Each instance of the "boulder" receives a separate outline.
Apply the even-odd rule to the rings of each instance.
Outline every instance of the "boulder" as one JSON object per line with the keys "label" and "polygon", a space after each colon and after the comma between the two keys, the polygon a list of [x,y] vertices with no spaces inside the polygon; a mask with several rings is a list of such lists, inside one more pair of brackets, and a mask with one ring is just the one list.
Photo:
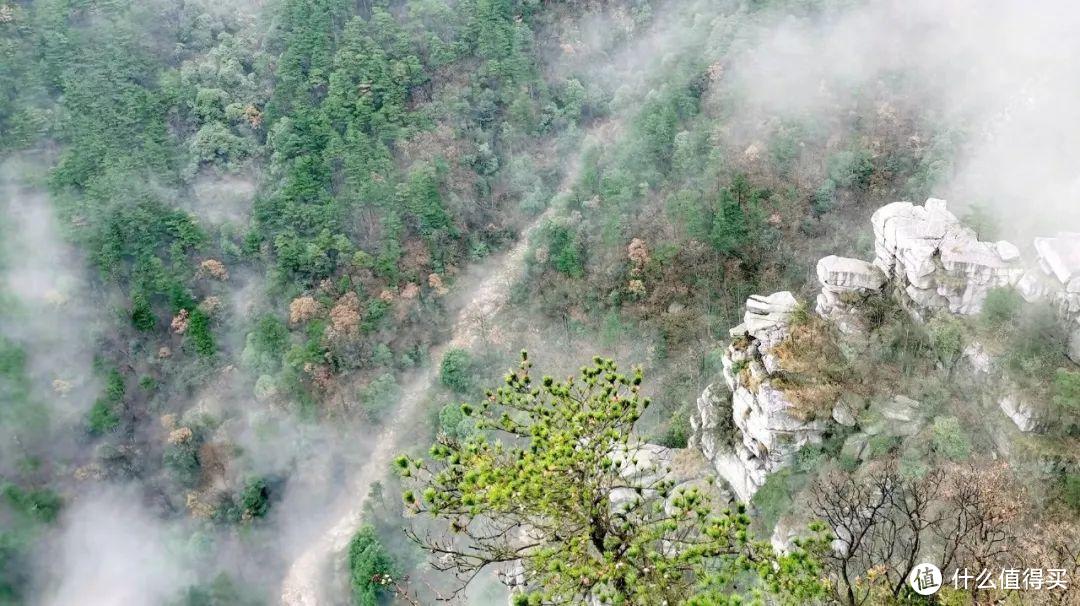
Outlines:
{"label": "boulder", "polygon": [[979,342],[975,341],[965,345],[962,354],[964,358],[976,373],[987,374],[991,371],[992,365],[992,359],[985,347]]}
{"label": "boulder", "polygon": [[743,323],[746,333],[756,338],[763,339],[769,338],[770,333],[786,330],[797,304],[795,297],[789,291],[783,291],[767,296],[753,295],[747,300]]}
{"label": "boulder", "polygon": [[1038,431],[1043,428],[1043,420],[1038,412],[1033,406],[1014,395],[1010,394],[1003,397],[999,400],[999,406],[1003,412],[1007,415],[1022,432],[1029,432]]}
{"label": "boulder", "polygon": [[845,395],[840,398],[833,407],[831,418],[840,425],[848,427],[854,427],[857,423],[858,408],[851,398]]}
{"label": "boulder", "polygon": [[878,400],[872,403],[868,409],[859,417],[859,425],[864,433],[872,436],[877,435],[910,436],[919,432],[925,424],[925,418],[919,402],[902,395],[898,395],[891,398]]}
{"label": "boulder", "polygon": [[1051,274],[1062,284],[1066,284],[1075,276],[1080,275],[1080,235],[1063,233],[1055,237],[1045,237],[1035,238],[1033,242],[1040,264],[1047,273]]}
{"label": "boulder", "polygon": [[816,268],[818,280],[823,286],[851,290],[879,290],[887,279],[880,269],[868,262],[856,259],[830,255],[819,260]]}
{"label": "boulder", "polygon": [[848,437],[841,448],[840,455],[842,459],[849,459],[860,462],[868,444],[870,436],[864,433],[856,433]]}
{"label": "boulder", "polygon": [[918,418],[919,414],[920,403],[912,399],[902,395],[897,395],[892,398],[887,400],[880,400],[872,405],[871,409],[879,414],[886,419],[903,423],[908,423],[914,421]]}
{"label": "boulder", "polygon": [[817,267],[817,277],[822,286],[820,293],[817,298],[815,310],[819,315],[832,321],[842,333],[851,334],[859,331],[862,326],[859,315],[852,304],[852,298],[849,293],[864,294],[879,290],[886,281],[886,277],[879,268],[865,261],[832,255],[819,260]]}

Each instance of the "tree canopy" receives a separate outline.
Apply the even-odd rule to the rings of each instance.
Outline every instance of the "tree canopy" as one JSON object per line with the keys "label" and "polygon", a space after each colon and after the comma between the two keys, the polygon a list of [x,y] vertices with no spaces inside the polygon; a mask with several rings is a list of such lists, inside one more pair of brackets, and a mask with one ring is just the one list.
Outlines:
{"label": "tree canopy", "polygon": [[[783,589],[783,600],[797,603],[823,591],[817,580],[818,563],[801,545],[788,555],[775,554],[768,544],[754,541],[748,531],[750,519],[744,506],[716,509],[707,486],[675,481],[668,468],[648,469],[648,445],[635,436],[633,428],[650,403],[641,393],[643,372],[621,373],[613,361],[599,357],[563,382],[547,376],[534,383],[527,354],[523,352],[519,368],[505,375],[505,383],[475,405],[462,404],[463,414],[476,418],[478,431],[465,439],[440,433],[427,458],[400,457],[396,465],[416,485],[403,496],[412,511],[445,522],[450,532],[431,535],[408,530],[411,537],[435,555],[434,567],[455,572],[464,585],[489,566],[521,567],[514,580],[522,589],[514,599],[521,604],[541,604],[594,599],[616,604],[725,604]],[[806,546],[820,545],[820,537]]]}

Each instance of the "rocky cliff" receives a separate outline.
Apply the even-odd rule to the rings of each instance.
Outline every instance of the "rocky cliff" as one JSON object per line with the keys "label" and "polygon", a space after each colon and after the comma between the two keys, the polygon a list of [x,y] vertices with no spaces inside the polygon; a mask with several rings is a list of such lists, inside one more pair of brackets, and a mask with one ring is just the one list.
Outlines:
{"label": "rocky cliff", "polygon": [[891,286],[891,294],[916,316],[924,318],[941,311],[964,315],[979,313],[992,287],[1012,286],[1029,302],[1044,300],[1054,303],[1070,337],[1070,356],[1080,361],[1080,233],[1062,233],[1052,237],[1035,238],[1024,250],[1009,241],[983,242],[948,209],[945,201],[931,198],[922,207],[906,202],[897,202],[884,206],[873,214],[872,221],[875,237],[875,257],[872,264],[883,272]]}
{"label": "rocky cliff", "polygon": [[[766,297],[753,295],[748,301],[743,323],[730,331],[733,339],[723,357],[723,377],[726,388],[714,385],[705,390],[697,402],[697,411],[692,420],[692,446],[698,447],[741,500],[748,500],[762,486],[768,473],[790,464],[796,452],[806,443],[819,442],[827,423],[819,420],[807,421],[801,419],[792,400],[773,383],[783,368],[773,349],[787,337],[791,318],[798,304],[791,292],[780,292]],[[729,392],[731,396],[729,408],[727,396]]]}
{"label": "rocky cliff", "polygon": [[[828,255],[817,263],[817,276],[821,286],[813,311],[847,336],[864,329],[859,306],[870,294],[882,294],[895,300],[919,322],[939,313],[966,315],[980,312],[992,288],[1012,286],[1028,301],[1053,301],[1070,336],[1070,357],[1080,361],[1080,234],[1063,233],[1051,238],[1038,238],[1023,249],[1007,241],[983,242],[948,209],[945,201],[931,198],[921,206],[898,201],[882,207],[872,215],[875,257],[870,261]],[[901,395],[859,406],[841,397],[833,407],[831,419],[805,419],[777,379],[786,371],[775,350],[787,337],[797,302],[789,291],[766,296],[753,295],[747,302],[743,323],[731,330],[732,341],[723,358],[723,384],[711,384],[698,399],[691,440],[742,500],[749,499],[764,483],[768,474],[792,463],[795,453],[807,443],[819,442],[831,423],[857,428],[843,447],[841,455],[861,460],[869,438],[882,433],[901,435],[917,430],[925,424],[919,402]],[[1029,408],[1014,397],[1004,397],[1001,408],[1023,432],[1036,430],[1040,423]],[[976,343],[965,353],[976,370],[989,371],[989,359]]]}

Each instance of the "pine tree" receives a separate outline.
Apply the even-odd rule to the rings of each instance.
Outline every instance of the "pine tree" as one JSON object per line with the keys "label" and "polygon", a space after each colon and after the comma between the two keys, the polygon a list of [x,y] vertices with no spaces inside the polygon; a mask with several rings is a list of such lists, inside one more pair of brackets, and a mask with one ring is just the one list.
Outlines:
{"label": "pine tree", "polygon": [[576,377],[561,381],[545,376],[538,385],[532,381],[528,356],[523,352],[519,369],[506,375],[504,384],[475,406],[463,403],[461,412],[477,420],[477,430],[464,440],[441,434],[427,459],[400,457],[396,465],[417,486],[403,495],[411,510],[448,523],[450,532],[422,536],[410,530],[409,535],[434,555],[434,567],[456,572],[465,585],[487,566],[522,562],[526,590],[515,598],[520,604],[573,603],[595,598],[612,604],[723,604],[739,598],[734,594],[782,591],[788,601],[799,602],[820,593],[816,561],[800,548],[786,556],[776,556],[767,543],[753,542],[748,531],[750,520],[744,507],[715,511],[705,491],[676,485],[667,473],[639,475],[627,472],[640,464],[645,445],[633,436],[633,428],[650,403],[641,395],[642,371],[621,374],[612,360],[597,358]]}

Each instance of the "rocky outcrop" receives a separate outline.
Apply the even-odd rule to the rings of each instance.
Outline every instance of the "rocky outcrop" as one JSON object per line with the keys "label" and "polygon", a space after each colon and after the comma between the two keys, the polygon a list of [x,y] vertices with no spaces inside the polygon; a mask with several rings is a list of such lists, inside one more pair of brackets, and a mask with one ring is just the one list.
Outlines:
{"label": "rocky outcrop", "polygon": [[1007,241],[983,242],[948,209],[945,200],[930,198],[920,207],[907,202],[895,202],[881,208],[871,216],[876,240],[874,265],[882,270],[893,287],[894,295],[916,316],[924,319],[940,310],[965,315],[979,313],[989,291],[994,287],[1013,286],[1029,302],[1047,300],[1055,304],[1069,336],[1069,356],[1080,363],[1080,233],[1061,233],[1053,237],[1034,238],[1030,249],[1034,258],[1025,258],[1019,247]]}
{"label": "rocky outcrop", "polygon": [[1021,432],[1037,432],[1045,429],[1045,421],[1037,408],[1015,395],[1010,394],[1002,397],[998,403],[1002,411],[1010,418]]}
{"label": "rocky outcrop", "polygon": [[857,304],[861,296],[878,291],[885,285],[886,276],[879,268],[872,264],[861,260],[831,255],[819,260],[816,268],[818,279],[822,286],[816,301],[815,311],[823,317],[831,320],[838,329],[846,334],[851,334],[861,329],[860,315]]}
{"label": "rocky outcrop", "polygon": [[975,231],[965,226],[947,209],[945,201],[931,198],[921,207],[908,202],[897,202],[886,205],[873,214],[872,221],[875,237],[875,264],[893,284],[895,294],[915,315],[925,318],[937,311],[946,311],[958,314],[971,314],[980,311],[990,288],[1015,284],[1025,272],[1017,247],[1005,241],[992,243],[979,241]]}
{"label": "rocky outcrop", "polygon": [[796,452],[805,444],[820,441],[827,424],[823,421],[805,421],[794,414],[794,405],[781,390],[773,386],[775,375],[782,370],[778,359],[771,351],[787,336],[791,318],[796,309],[796,300],[790,292],[782,292],[767,296],[752,296],[748,302],[743,324],[731,331],[735,339],[723,356],[723,378],[731,395],[730,422],[722,417],[727,399],[718,395],[716,385],[708,387],[699,399],[697,412],[692,420],[692,445],[698,447],[741,500],[748,500],[763,485],[768,474],[791,462]]}
{"label": "rocky outcrop", "polygon": [[784,291],[767,296],[757,295],[751,295],[746,304],[746,311],[744,315],[744,322],[730,331],[731,336],[738,337],[747,334],[756,339],[770,341],[774,341],[781,338],[789,324],[797,303],[795,297],[790,292]]}
{"label": "rocky outcrop", "polygon": [[[917,319],[926,320],[938,313],[973,314],[980,312],[990,291],[996,287],[1014,286],[1028,301],[1047,300],[1055,303],[1070,335],[1070,357],[1080,362],[1080,234],[1065,233],[1051,238],[1037,238],[1025,252],[1008,241],[983,242],[949,210],[944,200],[930,198],[922,205],[896,201],[877,210],[871,218],[875,239],[873,262],[835,256],[821,258],[816,267],[821,288],[814,310],[847,336],[862,330],[863,317],[859,305],[875,292],[894,298]],[[805,421],[793,413],[793,403],[775,384],[783,365],[773,349],[786,338],[797,303],[791,293],[782,292],[767,296],[754,295],[748,300],[743,323],[730,331],[733,341],[723,356],[723,377],[731,398],[717,385],[711,385],[698,399],[691,441],[742,500],[749,499],[764,483],[768,474],[790,463],[795,453],[805,444],[819,441],[830,422],[852,430],[841,455],[861,461],[871,446],[918,433],[927,425],[920,402],[899,395],[869,403],[843,398],[832,408],[832,419]],[[1013,398],[1003,398],[999,405],[1022,431],[1039,431],[1042,421],[1032,408]],[[992,373],[992,358],[981,344],[972,343],[962,352],[977,373]]]}

